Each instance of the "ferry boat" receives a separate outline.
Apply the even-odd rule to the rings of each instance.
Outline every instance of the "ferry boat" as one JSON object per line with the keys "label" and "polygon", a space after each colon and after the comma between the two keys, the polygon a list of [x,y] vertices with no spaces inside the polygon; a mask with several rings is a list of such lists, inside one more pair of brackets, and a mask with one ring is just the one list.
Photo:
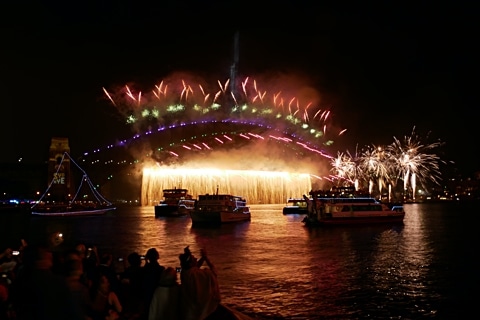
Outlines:
{"label": "ferry boat", "polygon": [[306,214],[308,213],[307,202],[304,198],[288,198],[287,201],[286,205],[283,207],[282,211],[284,215],[287,214]]}
{"label": "ferry boat", "polygon": [[187,189],[177,188],[171,189],[163,189],[163,195],[164,199],[162,200],[154,207],[155,217],[160,217],[183,216],[188,214],[194,207],[195,203],[195,199],[189,194]]}
{"label": "ferry boat", "polygon": [[247,205],[247,201],[242,197],[229,194],[219,194],[217,189],[217,194],[209,194],[199,195],[194,210],[189,213],[192,220],[192,224],[218,224],[245,221],[250,221],[251,217],[250,209]]}
{"label": "ferry boat", "polygon": [[390,208],[385,204],[378,201],[374,198],[368,197],[320,197],[315,192],[311,192],[312,198],[303,196],[308,205],[307,214],[303,221],[306,226],[341,225],[369,224],[384,223],[403,223],[405,212],[403,206],[397,205]]}

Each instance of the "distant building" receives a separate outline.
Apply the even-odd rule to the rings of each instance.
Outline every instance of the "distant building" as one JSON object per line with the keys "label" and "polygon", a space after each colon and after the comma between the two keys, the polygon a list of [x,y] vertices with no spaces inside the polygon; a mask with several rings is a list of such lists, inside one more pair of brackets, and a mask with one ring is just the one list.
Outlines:
{"label": "distant building", "polygon": [[51,139],[51,143],[49,151],[48,170],[48,179],[47,183],[51,185],[47,199],[55,201],[68,201],[73,197],[75,188],[72,178],[70,158],[64,154],[66,153],[70,154],[70,150],[68,138],[63,138],[55,137]]}

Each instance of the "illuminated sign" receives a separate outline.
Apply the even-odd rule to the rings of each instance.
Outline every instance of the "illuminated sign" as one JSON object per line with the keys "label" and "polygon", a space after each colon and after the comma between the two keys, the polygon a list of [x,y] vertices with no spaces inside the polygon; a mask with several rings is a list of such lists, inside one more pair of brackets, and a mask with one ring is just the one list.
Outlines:
{"label": "illuminated sign", "polygon": [[64,185],[66,182],[65,173],[61,172],[56,172],[58,173],[53,173],[53,184],[60,184]]}

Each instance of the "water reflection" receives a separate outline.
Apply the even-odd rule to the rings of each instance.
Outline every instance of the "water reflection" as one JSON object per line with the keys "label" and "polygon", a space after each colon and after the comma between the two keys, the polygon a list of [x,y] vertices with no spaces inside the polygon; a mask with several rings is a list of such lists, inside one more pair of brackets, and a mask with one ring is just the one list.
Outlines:
{"label": "water reflection", "polygon": [[[62,245],[73,244],[79,241],[97,245],[100,252],[108,251],[117,256],[125,256],[134,251],[143,254],[153,246],[160,252],[160,264],[174,267],[179,265],[178,256],[187,244],[197,256],[202,247],[207,249],[212,262],[216,264],[224,303],[260,318],[273,319],[318,319],[318,314],[323,319],[403,318],[410,319],[428,317],[455,318],[462,311],[458,306],[474,305],[473,299],[477,284],[474,280],[479,265],[473,262],[472,245],[478,242],[479,234],[470,221],[456,219],[459,208],[442,205],[412,204],[405,207],[407,213],[404,225],[387,225],[306,229],[301,222],[303,215],[282,215],[282,205],[251,205],[252,221],[212,228],[192,227],[190,217],[155,218],[153,207],[120,208],[116,212],[99,217],[33,218],[12,222],[16,229],[30,236],[50,232],[62,232],[65,240]],[[476,212],[471,207],[468,212]]]}

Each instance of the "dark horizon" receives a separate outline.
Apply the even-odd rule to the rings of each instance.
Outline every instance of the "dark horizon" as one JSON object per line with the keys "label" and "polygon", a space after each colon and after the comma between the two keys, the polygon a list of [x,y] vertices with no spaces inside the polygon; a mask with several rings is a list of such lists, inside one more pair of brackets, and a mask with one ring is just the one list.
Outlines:
{"label": "dark horizon", "polygon": [[[51,137],[68,137],[74,150],[80,154],[110,144],[134,134],[119,111],[106,98],[102,88],[113,89],[130,83],[139,91],[147,92],[161,80],[179,72],[186,72],[215,85],[217,79],[224,81],[235,74],[235,80],[248,77],[261,79],[264,85],[272,79],[284,79],[284,84],[273,89],[284,91],[301,82],[300,88],[309,87],[318,93],[321,107],[329,107],[336,125],[347,129],[345,136],[337,141],[336,148],[353,152],[357,146],[388,144],[411,134],[414,127],[424,140],[445,142],[437,152],[463,174],[472,174],[480,169],[473,146],[478,137],[473,110],[478,103],[472,78],[478,68],[476,50],[471,40],[474,33],[472,11],[467,3],[431,6],[420,4],[415,6],[388,4],[372,6],[358,4],[351,7],[336,8],[332,6],[315,9],[301,2],[287,3],[275,16],[278,21],[290,21],[287,25],[248,27],[233,22],[229,6],[210,3],[196,5],[168,3],[147,8],[127,3],[105,3],[69,10],[53,3],[36,4],[26,9],[8,3],[0,28],[6,34],[5,45],[0,53],[4,74],[0,81],[0,93],[3,98],[4,124],[1,128],[3,147],[0,163],[13,163],[19,160],[35,163],[45,161]],[[265,12],[254,11],[250,19],[273,18]],[[195,22],[198,17],[216,19],[214,23],[199,24]],[[239,48],[236,53],[233,43],[237,30],[239,34]],[[184,29],[165,28],[179,23]],[[177,20],[174,13],[182,13],[184,20]],[[157,14],[162,16],[160,25]]]}

